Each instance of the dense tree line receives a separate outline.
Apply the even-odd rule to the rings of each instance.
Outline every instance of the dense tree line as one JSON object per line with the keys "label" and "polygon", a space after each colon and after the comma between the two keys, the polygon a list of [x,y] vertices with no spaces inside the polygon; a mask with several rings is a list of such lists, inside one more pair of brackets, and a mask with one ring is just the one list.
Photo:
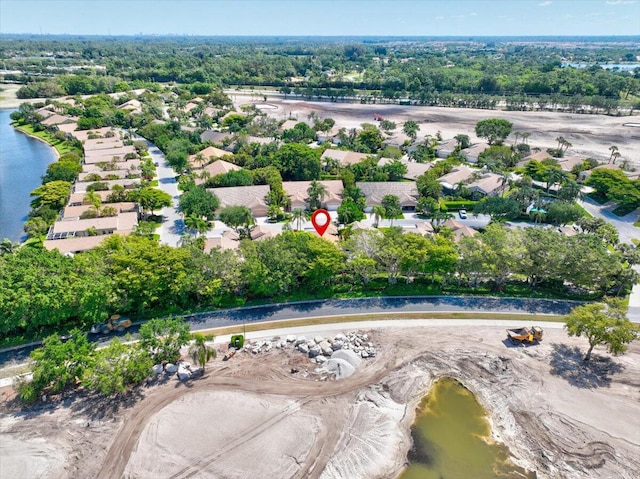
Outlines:
{"label": "dense tree line", "polygon": [[[579,111],[583,105],[591,105],[601,111],[615,110],[619,101],[632,99],[640,87],[640,68],[634,72],[604,69],[594,63],[632,61],[635,54],[633,48],[618,44],[602,44],[586,49],[566,44],[523,44],[516,42],[483,41],[477,42],[453,41],[447,42],[370,40],[361,42],[343,39],[279,41],[272,39],[182,39],[176,38],[130,39],[70,38],[0,40],[0,56],[6,65],[13,65],[13,56],[40,55],[41,51],[65,52],[62,60],[82,65],[102,64],[107,70],[86,70],[80,75],[59,75],[52,78],[46,67],[54,67],[54,58],[41,58],[31,64],[16,62],[16,67],[28,72],[19,79],[28,83],[20,92],[21,97],[53,96],[60,94],[83,94],[108,93],[158,82],[207,83],[228,87],[235,85],[280,87],[285,93],[294,92],[308,96],[347,97],[360,96],[374,101],[407,98],[426,104],[483,108],[494,108],[498,100],[506,98],[509,109],[566,107]],[[562,62],[566,60],[593,66],[585,68],[562,67]]]}
{"label": "dense tree line", "polygon": [[612,249],[599,233],[582,233],[570,238],[549,229],[535,228],[510,231],[497,224],[488,227],[485,233],[455,243],[450,231],[444,228],[433,238],[412,233],[402,234],[399,228],[346,231],[346,240],[337,245],[304,232],[285,232],[277,237],[257,242],[242,240],[238,252],[214,250],[206,254],[201,250],[202,239],[178,248],[159,245],[155,240],[137,236],[107,238],[99,248],[69,258],[58,253],[27,246],[0,256],[0,334],[7,336],[25,333],[35,335],[65,326],[85,328],[113,313],[128,314],[142,318],[222,305],[239,304],[254,298],[279,298],[321,294],[328,296],[341,292],[367,291],[373,280],[379,288],[379,279],[391,285],[401,280],[417,285],[414,292],[461,288],[489,287],[499,292],[509,284],[528,284],[530,288],[550,287],[558,294],[567,295],[570,289],[597,296],[627,292],[637,277],[630,265],[640,263],[637,252],[623,247]]}

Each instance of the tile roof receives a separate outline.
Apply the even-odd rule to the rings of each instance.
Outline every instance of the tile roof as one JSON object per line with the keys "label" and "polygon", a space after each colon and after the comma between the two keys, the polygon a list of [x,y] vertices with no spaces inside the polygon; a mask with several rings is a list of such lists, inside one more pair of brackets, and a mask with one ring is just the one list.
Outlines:
{"label": "tile roof", "polygon": [[324,159],[330,158],[338,161],[340,165],[344,166],[361,162],[367,158],[371,155],[349,151],[332,149],[328,149],[321,155],[321,160],[326,160]]}
{"label": "tile roof", "polygon": [[[252,210],[253,216],[265,216],[268,208],[264,199],[271,189],[268,185],[255,185],[253,186],[227,187],[207,189],[216,195],[220,201],[220,205],[219,209],[229,206],[245,206]],[[265,214],[259,214],[263,212]]]}
{"label": "tile roof", "polygon": [[416,206],[419,194],[415,182],[356,182],[356,186],[360,189],[365,196],[367,206],[371,206],[380,205],[385,195],[394,195],[399,198],[401,206]]}

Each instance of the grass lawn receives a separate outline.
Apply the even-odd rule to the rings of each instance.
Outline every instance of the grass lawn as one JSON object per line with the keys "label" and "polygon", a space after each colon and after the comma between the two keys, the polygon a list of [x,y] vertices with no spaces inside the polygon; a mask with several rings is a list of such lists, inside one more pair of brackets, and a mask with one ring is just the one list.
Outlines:
{"label": "grass lawn", "polygon": [[41,139],[52,146],[57,150],[60,155],[71,152],[71,149],[66,141],[57,139],[53,134],[45,130],[36,132],[33,127],[34,126],[28,124],[24,125],[20,125],[14,124],[15,128],[29,134]]}

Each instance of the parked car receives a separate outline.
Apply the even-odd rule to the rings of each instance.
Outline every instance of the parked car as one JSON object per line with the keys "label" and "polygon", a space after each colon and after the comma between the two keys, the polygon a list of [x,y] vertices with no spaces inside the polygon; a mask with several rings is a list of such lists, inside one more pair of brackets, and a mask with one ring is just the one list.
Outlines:
{"label": "parked car", "polygon": [[459,210],[459,217],[462,219],[467,219],[467,214],[466,210]]}

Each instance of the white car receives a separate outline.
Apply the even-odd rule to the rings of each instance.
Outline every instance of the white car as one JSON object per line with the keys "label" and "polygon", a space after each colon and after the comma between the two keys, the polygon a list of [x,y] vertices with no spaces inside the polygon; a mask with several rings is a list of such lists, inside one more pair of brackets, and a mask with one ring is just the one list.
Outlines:
{"label": "white car", "polygon": [[467,219],[467,214],[466,210],[459,210],[459,217],[462,219]]}

